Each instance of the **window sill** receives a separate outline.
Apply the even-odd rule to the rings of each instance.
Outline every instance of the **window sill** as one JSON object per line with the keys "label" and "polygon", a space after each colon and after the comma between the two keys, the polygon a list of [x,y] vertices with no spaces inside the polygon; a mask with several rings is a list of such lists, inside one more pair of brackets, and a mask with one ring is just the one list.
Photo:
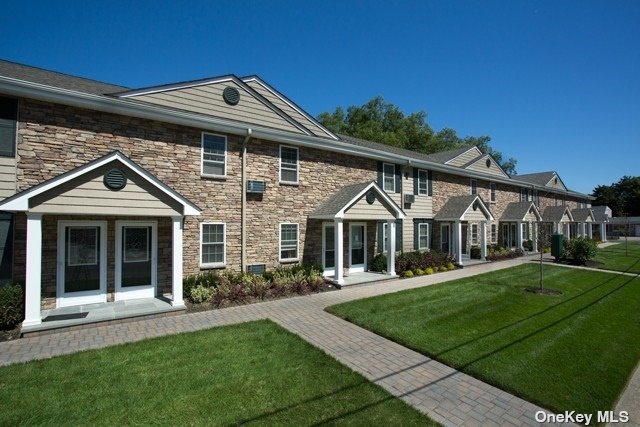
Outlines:
{"label": "window sill", "polygon": [[215,269],[226,268],[226,263],[214,263],[210,264],[200,264],[200,269]]}
{"label": "window sill", "polygon": [[299,186],[299,182],[292,182],[284,181],[280,181],[279,183],[280,185],[291,186]]}
{"label": "window sill", "polygon": [[292,263],[299,262],[299,258],[291,258],[289,259],[280,259],[279,262],[282,263]]}
{"label": "window sill", "polygon": [[218,175],[200,174],[201,178],[207,179],[218,180],[225,180],[227,179],[227,175]]}

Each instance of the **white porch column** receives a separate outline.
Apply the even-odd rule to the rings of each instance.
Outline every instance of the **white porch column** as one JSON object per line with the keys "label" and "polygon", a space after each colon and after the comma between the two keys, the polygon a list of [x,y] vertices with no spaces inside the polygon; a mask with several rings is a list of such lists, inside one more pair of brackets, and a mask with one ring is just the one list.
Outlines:
{"label": "white porch column", "polygon": [[537,222],[532,222],[532,240],[533,244],[532,248],[532,252],[538,252],[538,246],[539,230],[539,226]]}
{"label": "white porch column", "polygon": [[388,220],[387,223],[388,236],[387,253],[387,275],[395,275],[395,258],[396,236],[396,225],[395,220]]}
{"label": "white porch column", "polygon": [[184,307],[183,292],[183,216],[178,217],[172,217],[172,293],[173,297],[172,302],[172,306],[177,307]]}
{"label": "white porch column", "polygon": [[487,254],[487,225],[486,221],[482,221],[481,224],[481,237],[482,235],[480,251],[481,249],[481,259],[484,260]]}
{"label": "white porch column", "polygon": [[593,237],[593,230],[592,223],[588,223],[587,229],[588,231],[588,236],[591,240]]}
{"label": "white porch column", "polygon": [[335,260],[335,264],[334,281],[340,285],[344,283],[343,274],[343,220],[340,218],[334,220],[334,240]]}
{"label": "white porch column", "polygon": [[566,240],[570,240],[571,237],[570,232],[570,223],[566,223],[565,226],[565,233],[564,233]]}
{"label": "white porch column", "polygon": [[522,232],[523,224],[525,223],[521,222],[518,222],[517,225],[516,247],[520,248],[520,249],[524,250],[523,245]]}
{"label": "white porch column", "polygon": [[455,223],[454,230],[455,252],[456,259],[459,264],[462,264],[462,226],[461,221],[457,220]]}
{"label": "white porch column", "polygon": [[607,241],[606,234],[606,223],[602,222],[604,223],[601,223],[601,238],[602,242],[606,242]]}
{"label": "white porch column", "polygon": [[42,253],[42,214],[27,214],[26,265],[25,296],[25,318],[21,326],[37,325],[41,323],[41,275]]}

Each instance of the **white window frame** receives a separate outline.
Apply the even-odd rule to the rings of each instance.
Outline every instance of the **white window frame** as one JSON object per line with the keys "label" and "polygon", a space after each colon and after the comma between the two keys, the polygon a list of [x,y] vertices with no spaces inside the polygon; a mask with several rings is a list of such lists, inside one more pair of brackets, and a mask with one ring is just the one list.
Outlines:
{"label": "white window frame", "polygon": [[[427,196],[428,196],[429,183],[428,180],[428,170],[418,169],[418,182],[417,186],[418,190],[418,195]],[[421,185],[422,180],[421,178],[421,174],[424,174],[424,191],[422,190]]]}
{"label": "white window frame", "polygon": [[326,239],[329,228],[333,228],[333,232],[332,237],[333,241],[335,242],[335,222],[324,222],[322,228],[322,262],[323,270],[325,274],[329,274],[335,271],[336,253],[335,243],[334,244],[333,253],[334,251],[334,266],[330,267],[326,267],[326,251],[327,253]]}
{"label": "white window frame", "polygon": [[[299,223],[283,222],[279,224],[279,253],[278,257],[280,262],[294,262],[299,261],[299,250],[300,234],[300,230]],[[282,225],[296,225],[296,258],[282,258]]]}
{"label": "white window frame", "polygon": [[521,241],[524,242],[528,240],[529,240],[528,224],[527,222],[523,222],[522,224],[521,222],[521,231],[520,229],[521,235]]}
{"label": "white window frame", "polygon": [[490,202],[493,203],[497,202],[497,184],[493,182],[490,182]]}
{"label": "white window frame", "polygon": [[[396,185],[396,165],[392,163],[383,163],[382,172],[382,179],[383,189],[386,193],[387,192],[395,193]],[[393,179],[393,187],[391,190],[387,189],[386,182],[386,175],[385,168],[387,165],[393,167],[393,171],[392,175]]]}
{"label": "white window frame", "polygon": [[[430,250],[430,246],[429,243],[430,239],[429,232],[429,223],[418,223],[418,250]],[[425,247],[421,246],[421,238],[426,236],[427,240],[427,246]],[[426,234],[422,234],[421,230],[422,232],[423,225],[426,230]]]}
{"label": "white window frame", "polygon": [[[227,136],[225,135],[208,132],[202,132],[201,135],[201,177],[224,178],[228,177],[227,176],[227,151],[228,145]],[[224,174],[221,175],[204,173],[204,162],[220,163],[219,161],[207,160],[204,159],[204,143],[205,135],[209,135],[224,138]]]}
{"label": "white window frame", "polygon": [[[200,243],[199,260],[199,264],[201,268],[217,268],[226,267],[226,223],[220,222],[200,222],[200,237],[199,241]],[[223,262],[203,263],[202,254],[203,256],[203,244],[205,244],[203,241],[203,229],[205,225],[223,225]],[[219,243],[206,243],[209,244],[221,244]]]}
{"label": "white window frame", "polygon": [[382,250],[379,251],[384,254],[385,254],[389,251],[387,251],[388,245],[388,223],[385,221],[383,224],[383,236],[382,241],[383,239],[383,245]]}
{"label": "white window frame", "polygon": [[478,245],[478,240],[479,235],[478,230],[478,224],[474,223],[472,224],[471,225],[471,244],[474,245]]}
{"label": "white window frame", "polygon": [[490,239],[491,243],[497,243],[497,235],[498,233],[496,224],[491,224],[490,227]]}
{"label": "white window frame", "polygon": [[[297,147],[285,145],[279,145],[279,183],[287,185],[298,185],[299,183],[300,160],[299,155],[299,148]],[[296,181],[287,181],[282,179],[282,173],[283,169],[290,170],[288,171],[295,170],[290,166],[286,166],[288,165],[283,166],[282,156],[282,152],[283,148],[294,150],[296,151],[296,169],[295,167],[296,175]]]}
{"label": "white window frame", "polygon": [[477,195],[478,193],[478,184],[477,179],[470,178],[470,194],[473,195]]}

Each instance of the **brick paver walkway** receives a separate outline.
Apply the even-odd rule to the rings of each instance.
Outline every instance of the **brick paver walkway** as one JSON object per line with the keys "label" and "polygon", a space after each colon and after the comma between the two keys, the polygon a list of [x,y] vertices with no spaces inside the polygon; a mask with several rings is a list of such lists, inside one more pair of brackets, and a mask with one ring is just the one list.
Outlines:
{"label": "brick paver walkway", "polygon": [[536,412],[543,409],[350,323],[326,313],[323,309],[330,305],[357,299],[425,286],[440,282],[507,268],[527,261],[526,258],[480,265],[447,273],[359,286],[338,291],[211,311],[70,331],[0,343],[0,365],[27,361],[166,335],[261,319],[271,319],[325,352],[442,424],[450,425],[539,425],[534,418]]}

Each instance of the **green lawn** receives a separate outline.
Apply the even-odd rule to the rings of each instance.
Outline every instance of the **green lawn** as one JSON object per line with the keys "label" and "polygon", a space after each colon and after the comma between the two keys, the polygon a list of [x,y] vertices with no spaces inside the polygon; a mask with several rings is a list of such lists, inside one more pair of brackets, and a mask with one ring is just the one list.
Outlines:
{"label": "green lawn", "polygon": [[379,334],[554,411],[573,410],[590,413],[611,408],[640,358],[640,279],[626,276],[545,265],[546,286],[564,292],[558,296],[544,296],[523,291],[525,287],[537,285],[539,265],[530,264],[432,286],[333,306],[329,311]]}
{"label": "green lawn", "polygon": [[598,249],[597,255],[593,260],[605,263],[597,268],[612,270],[630,272],[633,273],[640,273],[640,243],[636,242],[628,242],[628,252],[625,248],[626,243],[622,242],[617,244]]}
{"label": "green lawn", "polygon": [[118,425],[122,424],[201,425],[225,425],[243,423],[305,425],[320,423],[368,425],[424,425],[433,423],[428,418],[289,332],[267,320],[166,337],[0,368],[0,425]]}

